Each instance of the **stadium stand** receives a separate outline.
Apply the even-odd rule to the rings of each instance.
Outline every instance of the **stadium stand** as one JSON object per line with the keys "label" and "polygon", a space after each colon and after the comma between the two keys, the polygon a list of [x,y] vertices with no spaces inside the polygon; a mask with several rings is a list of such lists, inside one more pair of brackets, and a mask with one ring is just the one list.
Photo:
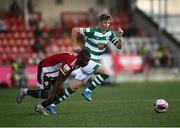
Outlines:
{"label": "stadium stand", "polygon": [[[84,27],[91,27],[96,26],[98,20],[94,18],[97,17],[97,12],[91,8],[84,11],[62,11],[59,15],[59,21],[51,25],[45,24],[43,15],[41,11],[35,11],[32,6],[30,6],[29,17],[29,26],[27,27],[25,22],[21,15],[17,17],[17,13],[5,11],[0,11],[0,65],[2,66],[6,65],[7,66],[11,64],[12,60],[15,60],[17,57],[22,58],[24,64],[30,66],[38,64],[41,59],[52,54],[63,51],[73,51],[70,36],[71,29],[75,26]],[[120,26],[124,31],[124,43],[123,48],[119,53],[114,49],[110,47],[110,52],[114,52],[113,53],[112,59],[114,56],[117,60],[124,57],[124,61],[128,61],[128,66],[123,69],[127,71],[131,70],[134,72],[142,72],[145,66],[149,66],[154,68],[161,67],[171,68],[172,67],[178,67],[179,63],[180,62],[173,58],[179,58],[176,53],[178,50],[179,42],[174,39],[169,33],[164,30],[162,31],[161,40],[159,37],[158,28],[158,24],[157,24],[145,15],[141,10],[135,9],[134,11],[124,10],[109,10],[113,18],[111,25],[111,29],[116,31]],[[128,68],[132,66],[130,59],[135,58],[135,62],[132,63],[138,64],[133,68]],[[117,74],[121,73],[122,67],[121,63],[117,66]],[[79,41],[82,41],[81,37]]]}

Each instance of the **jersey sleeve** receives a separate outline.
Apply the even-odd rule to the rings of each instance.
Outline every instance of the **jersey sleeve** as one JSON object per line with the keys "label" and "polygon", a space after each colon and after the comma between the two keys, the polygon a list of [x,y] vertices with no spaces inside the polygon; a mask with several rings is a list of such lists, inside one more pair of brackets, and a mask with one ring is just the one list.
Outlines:
{"label": "jersey sleeve", "polygon": [[112,33],[110,37],[110,41],[115,45],[118,41],[118,39],[115,33],[115,32],[112,31]]}
{"label": "jersey sleeve", "polygon": [[71,73],[73,69],[74,64],[76,60],[76,54],[72,53],[67,53],[63,56],[65,57],[63,61],[63,65],[61,65],[59,71],[60,69],[60,73],[63,77],[64,76],[68,77]]}
{"label": "jersey sleeve", "polygon": [[90,35],[91,31],[91,28],[80,28],[80,34],[83,34],[81,35],[86,36]]}

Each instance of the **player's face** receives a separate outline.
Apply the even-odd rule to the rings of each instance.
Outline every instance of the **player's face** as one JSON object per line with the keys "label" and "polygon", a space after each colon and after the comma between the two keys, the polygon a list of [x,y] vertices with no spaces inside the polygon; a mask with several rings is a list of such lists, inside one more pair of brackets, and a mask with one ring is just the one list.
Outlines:
{"label": "player's face", "polygon": [[99,23],[101,30],[105,31],[109,28],[111,21],[109,18],[108,20],[104,20]]}
{"label": "player's face", "polygon": [[77,64],[82,67],[85,67],[88,63],[90,59],[91,58],[78,58],[77,60]]}

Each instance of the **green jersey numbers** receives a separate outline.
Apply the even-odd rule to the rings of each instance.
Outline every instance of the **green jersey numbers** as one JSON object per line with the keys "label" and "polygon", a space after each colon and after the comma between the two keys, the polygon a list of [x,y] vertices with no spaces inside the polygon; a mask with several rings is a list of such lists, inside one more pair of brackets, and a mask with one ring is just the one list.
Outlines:
{"label": "green jersey numbers", "polygon": [[116,44],[118,40],[117,36],[116,35],[113,31],[109,30],[107,30],[107,31],[103,33],[100,29],[101,28],[98,27],[94,28],[80,28],[80,34],[82,34],[85,38],[85,44],[84,44],[86,49],[90,52],[91,56],[91,60],[93,60],[97,62],[101,59],[101,56],[105,50],[106,46],[107,48],[108,43],[113,42],[111,43]]}

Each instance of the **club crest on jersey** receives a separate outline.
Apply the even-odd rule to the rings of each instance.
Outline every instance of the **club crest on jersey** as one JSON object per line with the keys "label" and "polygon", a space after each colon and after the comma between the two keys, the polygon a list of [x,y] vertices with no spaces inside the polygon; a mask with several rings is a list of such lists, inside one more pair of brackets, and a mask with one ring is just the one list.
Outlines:
{"label": "club crest on jersey", "polygon": [[70,67],[66,64],[65,66],[64,64],[63,71],[64,73],[68,73],[66,72],[70,71]]}
{"label": "club crest on jersey", "polygon": [[47,81],[44,82],[45,86],[48,86],[49,82]]}
{"label": "club crest on jersey", "polygon": [[94,38],[97,40],[99,40],[99,37],[97,36]]}

